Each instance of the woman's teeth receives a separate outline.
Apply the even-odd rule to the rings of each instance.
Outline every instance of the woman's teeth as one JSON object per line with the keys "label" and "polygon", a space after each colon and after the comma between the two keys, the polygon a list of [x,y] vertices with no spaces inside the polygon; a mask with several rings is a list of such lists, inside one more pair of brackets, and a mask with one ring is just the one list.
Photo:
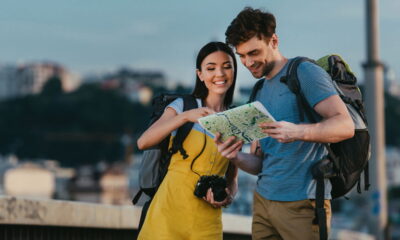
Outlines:
{"label": "woman's teeth", "polygon": [[214,82],[214,84],[218,85],[222,85],[226,83],[226,81],[216,81],[218,82]]}

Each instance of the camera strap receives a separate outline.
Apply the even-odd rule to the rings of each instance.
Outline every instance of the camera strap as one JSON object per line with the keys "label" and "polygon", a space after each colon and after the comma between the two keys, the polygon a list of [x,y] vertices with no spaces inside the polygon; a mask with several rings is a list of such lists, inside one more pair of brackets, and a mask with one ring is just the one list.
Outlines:
{"label": "camera strap", "polygon": [[192,162],[190,167],[191,171],[198,175],[200,177],[201,175],[195,171],[193,169],[194,162],[196,161],[199,156],[203,153],[207,143],[206,134],[205,129],[203,129],[204,139],[204,143],[202,148],[198,155],[194,158]]}

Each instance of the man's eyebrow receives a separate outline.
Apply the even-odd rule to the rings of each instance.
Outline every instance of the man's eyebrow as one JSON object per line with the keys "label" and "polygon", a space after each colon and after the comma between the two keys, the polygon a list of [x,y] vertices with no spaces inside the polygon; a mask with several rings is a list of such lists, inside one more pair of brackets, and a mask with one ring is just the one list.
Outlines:
{"label": "man's eyebrow", "polygon": [[254,49],[252,50],[247,52],[243,54],[238,52],[235,53],[240,56],[244,55],[248,54],[246,55],[251,54],[255,52],[259,50],[258,49]]}
{"label": "man's eyebrow", "polygon": [[252,54],[256,52],[257,51],[259,50],[257,49],[255,49],[250,51],[246,54]]}

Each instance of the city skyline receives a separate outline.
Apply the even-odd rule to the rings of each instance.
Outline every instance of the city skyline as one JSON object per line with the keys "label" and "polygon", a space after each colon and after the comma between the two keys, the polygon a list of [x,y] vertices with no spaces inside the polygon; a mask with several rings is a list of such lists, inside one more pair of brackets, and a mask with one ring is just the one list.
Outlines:
{"label": "city skyline", "polygon": [[[339,53],[349,62],[359,79],[364,79],[361,65],[365,60],[365,1],[351,1],[339,0],[334,3],[314,0],[296,1],[289,4],[279,0],[268,0],[213,2],[208,0],[199,2],[187,2],[180,0],[164,1],[132,1],[122,0],[117,2],[101,1],[90,1],[80,2],[76,1],[60,2],[42,0],[35,2],[20,2],[6,1],[0,11],[0,37],[2,41],[0,48],[0,63],[16,63],[38,61],[53,61],[63,65],[69,70],[82,75],[108,72],[124,67],[128,67],[139,70],[155,70],[164,72],[169,80],[189,85],[194,83],[194,72],[195,58],[198,51],[206,42],[213,40],[224,41],[224,33],[231,20],[246,6],[261,7],[272,12],[277,17],[277,33],[280,39],[280,49],[284,56],[291,57],[302,55],[317,58],[330,53]],[[400,8],[400,2],[393,0],[380,1],[380,55],[382,60],[393,72],[399,82],[400,64],[396,58],[400,53],[400,46],[394,44],[400,37],[400,17],[397,13]],[[239,63],[238,83],[243,86],[253,85],[255,81],[245,68]]]}

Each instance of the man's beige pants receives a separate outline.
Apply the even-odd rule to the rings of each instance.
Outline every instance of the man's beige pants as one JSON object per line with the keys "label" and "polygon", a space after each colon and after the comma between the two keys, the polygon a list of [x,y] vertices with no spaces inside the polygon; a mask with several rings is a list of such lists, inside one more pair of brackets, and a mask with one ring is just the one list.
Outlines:
{"label": "man's beige pants", "polygon": [[[305,200],[285,202],[281,201],[273,201],[265,199],[255,192],[254,197],[252,232],[252,239],[255,240],[308,240],[319,240],[319,229],[318,225],[313,225],[313,220],[315,216],[315,200]],[[331,207],[330,200],[325,200],[324,205],[326,210],[328,231],[329,234],[331,220]]]}

